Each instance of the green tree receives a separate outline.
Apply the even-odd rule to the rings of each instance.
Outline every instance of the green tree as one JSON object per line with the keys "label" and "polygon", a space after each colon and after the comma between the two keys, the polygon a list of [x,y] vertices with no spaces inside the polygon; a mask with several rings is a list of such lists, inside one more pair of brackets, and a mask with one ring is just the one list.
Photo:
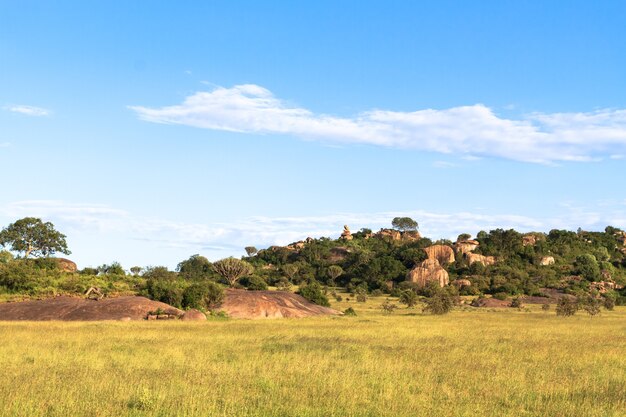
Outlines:
{"label": "green tree", "polygon": [[5,246],[10,246],[11,250],[22,253],[26,259],[31,255],[36,257],[53,255],[58,252],[68,255],[72,253],[68,250],[65,235],[55,230],[54,225],[49,222],[43,222],[40,218],[26,217],[15,222],[3,229],[0,233],[0,245]]}
{"label": "green tree", "polygon": [[396,229],[402,231],[415,231],[419,228],[418,222],[414,220],[409,217],[395,217],[392,221],[392,226]]}
{"label": "green tree", "polygon": [[247,275],[251,274],[254,270],[253,266],[248,263],[248,262],[231,257],[214,262],[212,266],[214,271],[223,278],[224,278],[231,287],[235,285],[238,280]]}
{"label": "green tree", "polygon": [[328,276],[331,278],[333,285],[337,285],[335,283],[336,279],[344,273],[343,269],[340,266],[336,265],[332,265],[327,268],[327,270]]}
{"label": "green tree", "polygon": [[578,300],[572,299],[568,297],[560,297],[557,303],[556,310],[556,316],[572,316],[576,313],[579,308]]}
{"label": "green tree", "polygon": [[249,247],[245,247],[245,250],[248,256],[251,257],[255,255],[258,251],[256,247],[252,246],[247,246]]}
{"label": "green tree", "polygon": [[297,293],[306,299],[316,304],[323,306],[330,307],[330,304],[320,284],[315,281],[313,281],[300,287]]}
{"label": "green tree", "polygon": [[107,275],[125,275],[125,272],[122,266],[119,262],[114,262],[110,264],[104,264],[99,267],[98,266],[98,271],[100,274]]}
{"label": "green tree", "polygon": [[441,315],[449,313],[452,309],[454,305],[454,297],[446,291],[440,290],[424,301],[426,305],[423,310],[431,313],[437,315]]}
{"label": "green tree", "polygon": [[213,282],[208,281],[208,282],[195,283],[187,287],[182,294],[182,306],[185,308],[192,308],[204,310],[212,310],[220,305],[224,298],[224,292],[221,286]]}
{"label": "green tree", "polygon": [[575,263],[575,267],[576,273],[584,278],[589,281],[598,281],[601,277],[601,273],[596,257],[590,254],[585,254],[577,257]]}
{"label": "green tree", "polygon": [[418,300],[418,297],[416,293],[412,289],[408,289],[401,292],[399,298],[400,303],[405,304],[408,308],[413,307],[417,304]]}
{"label": "green tree", "polygon": [[135,276],[138,276],[141,272],[143,269],[142,267],[138,266],[134,266],[130,268],[130,272]]}
{"label": "green tree", "polygon": [[176,269],[182,278],[189,280],[202,280],[209,279],[211,276],[213,271],[211,263],[207,258],[196,253],[186,260],[182,261],[178,264]]}

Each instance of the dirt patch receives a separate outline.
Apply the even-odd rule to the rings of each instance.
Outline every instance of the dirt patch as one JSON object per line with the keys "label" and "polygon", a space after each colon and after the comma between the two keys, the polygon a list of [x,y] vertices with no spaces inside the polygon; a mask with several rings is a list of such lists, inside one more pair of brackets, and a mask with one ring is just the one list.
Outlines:
{"label": "dirt patch", "polygon": [[251,291],[232,289],[227,289],[225,299],[220,309],[227,313],[230,317],[237,318],[255,319],[270,318],[297,318],[324,315],[337,315],[342,314],[335,310],[317,305],[312,303],[300,296],[289,292],[277,291]]}
{"label": "dirt patch", "polygon": [[0,320],[18,320],[41,321],[57,320],[68,321],[129,320],[142,320],[146,318],[149,312],[153,312],[160,309],[167,314],[181,316],[184,312],[167,304],[150,300],[144,297],[130,296],[103,299],[98,301],[72,297],[61,296],[44,300],[37,300],[0,304]]}

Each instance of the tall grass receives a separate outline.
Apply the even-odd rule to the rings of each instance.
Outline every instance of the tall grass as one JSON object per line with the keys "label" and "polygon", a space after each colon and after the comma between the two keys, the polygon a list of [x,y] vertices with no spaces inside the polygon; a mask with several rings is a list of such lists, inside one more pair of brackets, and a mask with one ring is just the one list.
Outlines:
{"label": "tall grass", "polygon": [[581,314],[567,319],[537,311],[457,311],[442,317],[422,315],[419,309],[404,309],[388,317],[378,312],[374,301],[366,305],[349,303],[360,313],[358,317],[316,318],[295,320],[182,322],[0,323],[0,415],[5,416],[277,416],[585,416],[626,416],[626,308],[620,308],[593,318]]}

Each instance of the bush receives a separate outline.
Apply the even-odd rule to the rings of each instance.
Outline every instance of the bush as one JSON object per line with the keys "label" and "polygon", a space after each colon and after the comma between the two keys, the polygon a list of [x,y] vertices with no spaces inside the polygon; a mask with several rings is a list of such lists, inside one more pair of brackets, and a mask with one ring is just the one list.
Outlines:
{"label": "bush", "polygon": [[246,289],[253,291],[262,291],[268,289],[267,283],[261,277],[255,276],[244,277],[240,282]]}
{"label": "bush", "polygon": [[557,316],[574,316],[577,311],[579,307],[577,300],[570,299],[569,297],[561,297],[558,301],[556,308],[556,312]]}
{"label": "bush", "polygon": [[602,303],[600,299],[592,296],[587,296],[583,303],[583,309],[592,317],[600,313],[600,311]]}
{"label": "bush", "polygon": [[182,289],[174,282],[169,282],[161,280],[147,280],[147,291],[149,298],[180,308],[182,304]]}
{"label": "bush", "polygon": [[426,305],[423,310],[431,313],[437,315],[441,315],[449,313],[451,311],[454,304],[454,297],[448,293],[444,291],[440,291],[431,297],[425,300]]}
{"label": "bush", "polygon": [[384,294],[384,292],[382,290],[378,289],[372,291],[371,295],[375,297],[383,296]]}
{"label": "bush", "polygon": [[609,311],[613,311],[616,303],[616,299],[613,297],[605,297],[604,300],[603,304],[605,309]]}
{"label": "bush", "polygon": [[297,293],[306,299],[316,304],[323,306],[330,307],[330,304],[327,297],[324,295],[323,290],[320,284],[315,281],[313,281],[300,287]]}
{"label": "bush", "polygon": [[546,303],[544,304],[543,304],[541,308],[542,308],[542,310],[546,312],[550,310],[550,304]]}
{"label": "bush", "polygon": [[500,300],[506,300],[508,296],[508,294],[504,292],[498,292],[493,295],[493,298]]}
{"label": "bush", "polygon": [[221,286],[212,282],[205,282],[191,285],[185,289],[182,295],[182,306],[185,308],[193,308],[203,310],[212,310],[220,305],[224,298],[224,292]]}
{"label": "bush", "polygon": [[357,315],[355,311],[352,307],[350,307],[345,310],[344,311],[344,315],[347,316],[357,316]]}
{"label": "bush", "polygon": [[400,293],[399,300],[402,304],[404,304],[408,307],[413,307],[417,304],[418,300],[418,296],[417,295],[413,290],[409,289],[410,290],[405,290]]}
{"label": "bush", "polygon": [[396,310],[398,306],[390,301],[388,298],[386,301],[381,304],[381,308],[385,314],[391,314]]}
{"label": "bush", "polygon": [[523,306],[522,299],[521,297],[516,297],[511,301],[511,305],[509,305],[513,308],[520,308],[520,310]]}

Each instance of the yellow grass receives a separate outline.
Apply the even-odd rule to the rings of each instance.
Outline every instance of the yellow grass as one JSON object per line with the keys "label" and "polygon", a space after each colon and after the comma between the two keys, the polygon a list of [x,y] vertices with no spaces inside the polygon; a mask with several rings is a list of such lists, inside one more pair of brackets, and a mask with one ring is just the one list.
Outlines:
{"label": "yellow grass", "polygon": [[533,308],[531,312],[505,311],[455,311],[444,317],[422,315],[419,309],[402,309],[387,317],[377,310],[383,298],[363,304],[342,302],[340,308],[350,305],[357,309],[358,317],[257,321],[222,320],[203,323],[174,322],[26,323],[0,323],[0,415],[5,416],[272,416],[538,416],[622,417],[626,415],[626,307],[591,318],[582,313],[566,319]]}

